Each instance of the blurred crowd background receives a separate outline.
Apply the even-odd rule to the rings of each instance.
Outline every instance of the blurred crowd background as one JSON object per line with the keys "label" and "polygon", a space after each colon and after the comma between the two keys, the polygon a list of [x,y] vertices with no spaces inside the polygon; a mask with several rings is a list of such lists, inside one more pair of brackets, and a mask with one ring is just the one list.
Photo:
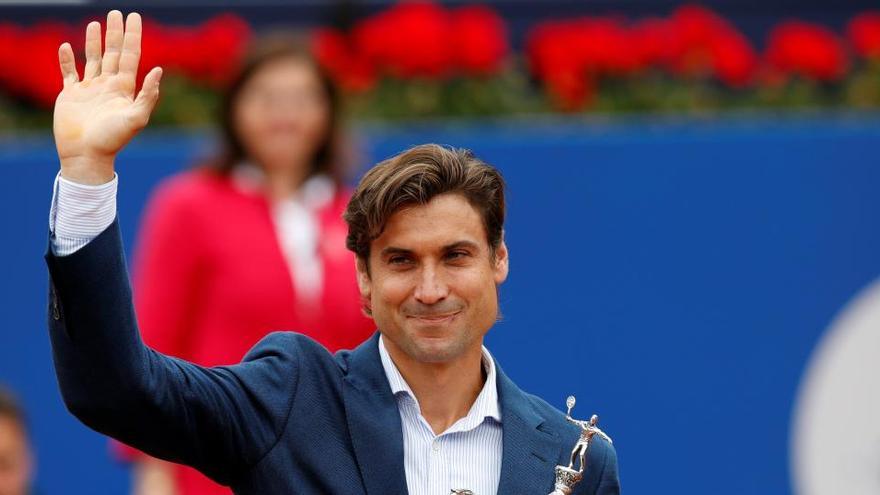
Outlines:
{"label": "blurred crowd background", "polygon": [[160,102],[148,127],[119,157],[119,214],[129,254],[139,324],[148,345],[207,366],[235,363],[263,334],[283,328],[305,332],[332,350],[354,347],[374,330],[362,314],[341,216],[351,186],[368,166],[411,145],[429,141],[469,148],[501,169],[510,187],[507,238],[513,261],[510,279],[501,290],[503,319],[489,335],[488,346],[517,383],[559,407],[574,392],[583,416],[597,412],[617,445],[626,493],[852,495],[880,493],[880,340],[880,233],[876,216],[880,208],[880,4],[866,0],[612,1],[298,1],[281,2],[0,2],[0,205],[4,218],[0,361],[0,394],[0,493],[178,495],[229,493],[193,472],[154,460],[86,429],[65,412],[54,378],[45,320],[46,273],[40,255],[46,248],[46,222],[57,163],[51,135],[52,107],[61,86],[56,49],[70,40],[82,71],[84,27],[113,8],[145,16],[141,76],[158,64],[165,70]]}

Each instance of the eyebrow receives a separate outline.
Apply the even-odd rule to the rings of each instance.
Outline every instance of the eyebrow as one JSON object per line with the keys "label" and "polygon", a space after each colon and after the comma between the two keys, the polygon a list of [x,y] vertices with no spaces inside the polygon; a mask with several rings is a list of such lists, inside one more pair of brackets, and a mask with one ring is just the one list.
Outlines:
{"label": "eyebrow", "polygon": [[479,250],[479,246],[474,242],[466,240],[462,240],[445,246],[443,248],[444,251],[449,251],[458,248],[466,248],[474,250]]}
{"label": "eyebrow", "polygon": [[[479,246],[474,242],[466,240],[462,240],[443,246],[442,251],[447,252],[459,248],[465,248],[475,250],[479,250]],[[381,249],[379,254],[382,258],[393,255],[413,255],[413,250],[391,246]]]}
{"label": "eyebrow", "polygon": [[379,254],[380,258],[384,258],[393,255],[409,255],[413,251],[402,248],[394,247],[386,247],[381,250]]}

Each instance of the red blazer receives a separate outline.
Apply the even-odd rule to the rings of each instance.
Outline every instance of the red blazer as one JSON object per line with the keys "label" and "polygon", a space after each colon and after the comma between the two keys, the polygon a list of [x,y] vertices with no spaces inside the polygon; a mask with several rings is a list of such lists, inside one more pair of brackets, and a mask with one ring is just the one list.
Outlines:
{"label": "red blazer", "polygon": [[[244,192],[231,179],[205,169],[181,173],[161,184],[147,208],[134,258],[133,277],[135,303],[139,324],[146,344],[161,352],[207,366],[238,363],[246,352],[269,332],[276,330],[295,330],[315,339],[332,351],[344,348],[353,349],[374,332],[373,322],[362,314],[356,280],[354,255],[344,247],[347,227],[341,217],[348,200],[347,190],[338,194],[318,213],[320,229],[319,254],[323,264],[323,290],[320,297],[308,304],[299,301],[291,277],[291,273],[277,238],[269,202],[260,192]],[[181,495],[230,494],[229,490],[215,485],[193,469],[180,467],[177,474]]]}

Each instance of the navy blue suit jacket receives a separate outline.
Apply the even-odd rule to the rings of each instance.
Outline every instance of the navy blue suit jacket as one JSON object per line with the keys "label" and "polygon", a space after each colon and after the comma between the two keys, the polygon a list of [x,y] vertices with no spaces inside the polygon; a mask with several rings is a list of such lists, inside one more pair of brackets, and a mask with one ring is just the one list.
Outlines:
{"label": "navy blue suit jacket", "polygon": [[[70,411],[91,428],[164,459],[191,465],[240,494],[357,494],[386,495],[407,493],[399,412],[380,361],[376,336],[354,350],[332,354],[310,339],[292,332],[272,333],[255,346],[237,366],[205,368],[155,352],[142,343],[137,327],[118,224],[114,224],[81,250],[64,258],[46,254],[50,275],[49,326],[57,375],[64,400]],[[546,495],[553,489],[553,466],[568,463],[569,454],[578,437],[579,428],[566,422],[563,414],[540,399],[521,391],[498,367],[497,378],[503,430],[503,457],[498,494]],[[616,455],[610,444],[597,439],[590,449],[587,474],[575,494],[619,494]]]}

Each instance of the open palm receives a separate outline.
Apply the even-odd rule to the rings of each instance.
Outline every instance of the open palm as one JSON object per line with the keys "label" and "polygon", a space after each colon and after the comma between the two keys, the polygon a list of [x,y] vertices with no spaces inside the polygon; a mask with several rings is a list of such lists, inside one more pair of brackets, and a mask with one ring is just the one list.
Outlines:
{"label": "open palm", "polygon": [[64,86],[56,101],[54,113],[54,134],[63,175],[86,182],[98,182],[100,178],[112,177],[114,157],[149,120],[150,114],[158,99],[161,69],[155,68],[146,75],[141,91],[135,96],[137,70],[139,65],[142,27],[138,13],[129,13],[124,26],[122,13],[115,10],[108,13],[104,52],[102,56],[100,23],[92,22],[87,26],[85,47],[86,63],[81,81],[78,76],[72,49],[69,43],[62,44],[58,52]]}

